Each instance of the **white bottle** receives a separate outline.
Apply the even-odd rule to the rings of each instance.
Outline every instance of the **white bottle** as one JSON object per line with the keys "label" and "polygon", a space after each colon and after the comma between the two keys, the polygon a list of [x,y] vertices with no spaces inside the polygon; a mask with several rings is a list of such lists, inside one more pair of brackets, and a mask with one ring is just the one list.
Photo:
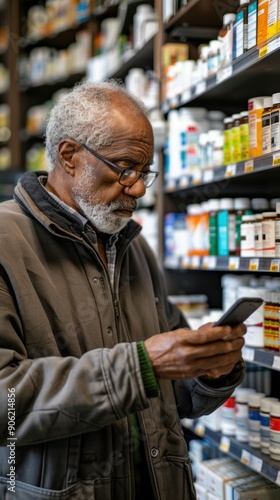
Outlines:
{"label": "white bottle", "polygon": [[148,4],[142,4],[137,7],[136,13],[133,18],[133,45],[135,50],[139,50],[144,44],[148,38],[148,34],[150,31],[151,27],[147,28],[149,23],[156,23],[156,15],[152,7]]}

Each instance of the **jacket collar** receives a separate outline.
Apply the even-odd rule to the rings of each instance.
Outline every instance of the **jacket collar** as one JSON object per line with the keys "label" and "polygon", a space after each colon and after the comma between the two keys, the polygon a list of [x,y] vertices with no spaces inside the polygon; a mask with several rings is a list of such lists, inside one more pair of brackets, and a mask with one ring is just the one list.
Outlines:
{"label": "jacket collar", "polygon": [[[64,208],[55,198],[48,193],[39,180],[39,177],[48,175],[47,171],[38,171],[34,172],[26,172],[19,180],[14,191],[14,198],[24,211],[36,219],[49,230],[58,234],[62,232],[80,237],[84,231],[84,223],[82,219]],[[141,227],[136,221],[130,220],[126,226],[118,233],[130,239],[139,234]]]}

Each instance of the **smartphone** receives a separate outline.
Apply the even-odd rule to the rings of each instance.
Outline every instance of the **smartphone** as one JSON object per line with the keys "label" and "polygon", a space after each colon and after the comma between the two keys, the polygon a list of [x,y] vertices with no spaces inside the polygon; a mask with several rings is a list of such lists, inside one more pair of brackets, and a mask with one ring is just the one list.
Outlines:
{"label": "smartphone", "polygon": [[263,299],[256,297],[245,297],[237,300],[222,316],[213,326],[222,326],[226,325],[233,326],[242,323],[254,312],[262,305]]}

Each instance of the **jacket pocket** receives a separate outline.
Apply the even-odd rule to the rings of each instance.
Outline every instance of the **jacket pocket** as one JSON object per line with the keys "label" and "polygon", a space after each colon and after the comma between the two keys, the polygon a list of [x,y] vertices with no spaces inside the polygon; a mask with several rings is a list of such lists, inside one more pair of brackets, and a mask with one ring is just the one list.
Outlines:
{"label": "jacket pocket", "polygon": [[13,486],[7,482],[6,478],[0,478],[0,500],[54,500],[95,500],[94,487],[94,481],[79,483],[77,483],[63,490],[54,490],[41,488],[23,483],[19,481],[15,481],[15,485]]}
{"label": "jacket pocket", "polygon": [[165,481],[166,485],[166,491],[170,491],[170,484],[179,490],[174,495],[174,497],[183,500],[196,500],[197,498],[194,486],[192,471],[189,457],[181,458],[183,457],[172,456],[171,455],[164,457],[167,465],[167,470],[164,476]]}

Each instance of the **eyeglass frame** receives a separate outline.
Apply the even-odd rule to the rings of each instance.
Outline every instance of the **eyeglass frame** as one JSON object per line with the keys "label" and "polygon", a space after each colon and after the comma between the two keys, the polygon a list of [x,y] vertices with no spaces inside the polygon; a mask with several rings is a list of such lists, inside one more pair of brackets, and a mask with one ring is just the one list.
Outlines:
{"label": "eyeglass frame", "polygon": [[[159,171],[154,171],[140,172],[136,170],[120,167],[113,162],[101,155],[97,152],[85,144],[79,142],[75,140],[75,142],[85,149],[94,156],[98,159],[105,163],[108,166],[113,168],[119,172],[119,176],[118,180],[119,184],[125,187],[131,187],[139,180],[140,176],[142,180],[145,187],[146,188],[147,188],[151,187],[159,175]],[[128,171],[139,174],[136,178],[132,183],[133,184],[122,184],[121,179],[124,173]],[[149,185],[147,186],[145,183],[145,176],[148,176],[148,174],[153,174],[153,179]]]}

